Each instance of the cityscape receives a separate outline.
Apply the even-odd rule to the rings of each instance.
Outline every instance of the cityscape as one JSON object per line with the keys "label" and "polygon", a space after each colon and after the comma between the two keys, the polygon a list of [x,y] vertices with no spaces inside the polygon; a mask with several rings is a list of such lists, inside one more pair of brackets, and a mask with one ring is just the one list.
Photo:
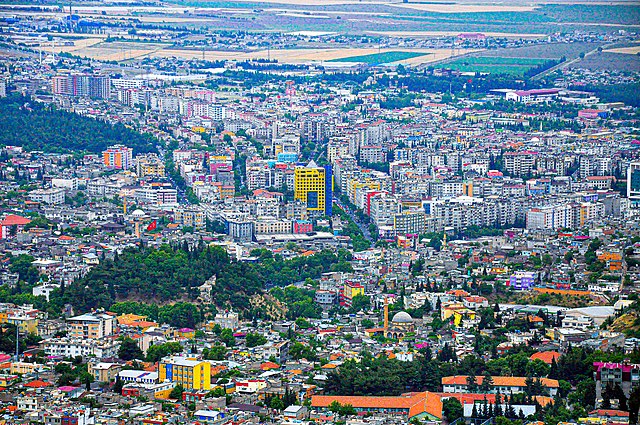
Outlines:
{"label": "cityscape", "polygon": [[640,394],[640,5],[635,0],[530,2],[379,0],[71,0],[0,1],[0,425],[208,425],[271,424],[294,425],[521,425],[638,424]]}

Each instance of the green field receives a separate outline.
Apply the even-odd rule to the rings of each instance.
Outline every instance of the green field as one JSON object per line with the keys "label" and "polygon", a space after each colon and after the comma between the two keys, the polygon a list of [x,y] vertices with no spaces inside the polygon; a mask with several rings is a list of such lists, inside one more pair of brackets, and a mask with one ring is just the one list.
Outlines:
{"label": "green field", "polygon": [[428,53],[411,52],[401,51],[392,51],[388,52],[349,57],[331,60],[330,62],[356,62],[365,63],[371,65],[376,65],[400,61],[428,55]]}
{"label": "green field", "polygon": [[528,70],[544,63],[548,59],[530,58],[492,57],[462,57],[442,65],[444,67],[464,72],[473,72],[501,74],[522,75]]}

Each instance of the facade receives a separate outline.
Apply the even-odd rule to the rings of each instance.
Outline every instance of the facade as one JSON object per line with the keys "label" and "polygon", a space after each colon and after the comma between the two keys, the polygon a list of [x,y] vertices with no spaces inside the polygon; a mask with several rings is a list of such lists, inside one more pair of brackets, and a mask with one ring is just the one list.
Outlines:
{"label": "facade", "polygon": [[320,167],[316,165],[314,161],[312,161],[305,166],[299,166],[295,168],[294,175],[294,198],[303,202],[306,204],[308,212],[328,216],[332,216],[332,188],[333,184],[331,166]]}
{"label": "facade", "polygon": [[596,382],[596,400],[601,400],[603,391],[609,384],[614,385],[619,385],[628,398],[633,389],[640,385],[640,364],[632,364],[627,362],[619,363],[594,362],[593,366],[594,370],[594,378]]}
{"label": "facade", "polygon": [[138,155],[135,160],[136,166],[136,173],[139,178],[152,177],[165,177],[165,166],[163,161],[155,154],[147,154],[145,155]]}
{"label": "facade", "polygon": [[101,358],[116,357],[121,344],[116,340],[108,339],[98,340],[94,340],[78,338],[68,338],[53,338],[45,340],[40,343],[46,354],[50,356],[71,357],[78,357],[76,356]]}
{"label": "facade", "polygon": [[316,409],[323,410],[328,410],[331,403],[337,402],[343,405],[352,405],[356,412],[369,413],[375,413],[391,415],[397,415],[404,422],[411,418],[418,416],[430,420],[442,420],[442,403],[441,399],[437,394],[428,392],[421,392],[419,393],[412,393],[395,397],[391,396],[387,397],[365,396],[336,396],[314,395],[311,400],[311,406]]}
{"label": "facade", "polygon": [[127,147],[123,145],[115,145],[110,147],[102,153],[103,157],[103,162],[106,167],[110,168],[126,170],[130,169],[133,165],[133,152],[132,148]]}
{"label": "facade", "polygon": [[536,276],[535,272],[517,271],[510,276],[509,282],[509,286],[514,290],[529,290],[533,288],[535,282]]}
{"label": "facade", "polygon": [[[523,377],[497,376],[492,376],[492,380],[490,393],[497,393],[507,395],[525,392],[527,385],[527,378]],[[475,389],[469,388],[468,376],[457,375],[442,378],[443,393],[470,393]],[[540,378],[540,384],[547,390],[550,397],[555,397],[559,388],[559,383],[556,379]],[[482,385],[484,377],[478,376],[474,378],[477,386]]]}
{"label": "facade", "polygon": [[101,339],[113,335],[115,330],[116,322],[116,317],[103,313],[89,313],[83,315],[77,316],[67,319],[67,327],[69,337],[87,339]]}
{"label": "facade", "polygon": [[204,229],[206,226],[206,217],[204,212],[200,209],[195,207],[189,208],[179,208],[174,211],[174,219],[175,223],[180,225],[184,227],[192,227],[197,230]]}
{"label": "facade", "polygon": [[110,77],[106,76],[82,74],[73,74],[69,75],[60,75],[52,77],[52,91],[54,94],[71,96],[85,96],[102,99],[108,99],[111,95],[111,84]]}
{"label": "facade", "polygon": [[65,203],[65,190],[57,188],[52,188],[50,189],[38,189],[33,191],[29,193],[29,199],[35,202],[38,202],[50,205],[57,205]]}
{"label": "facade", "polygon": [[637,208],[640,207],[640,162],[631,162],[628,167],[627,172],[627,196],[633,208]]}
{"label": "facade", "polygon": [[210,390],[211,387],[210,382],[211,378],[210,373],[210,363],[191,359],[184,357],[175,356],[162,359],[159,364],[158,373],[159,381],[163,382],[167,380],[176,384],[181,384],[185,389]]}

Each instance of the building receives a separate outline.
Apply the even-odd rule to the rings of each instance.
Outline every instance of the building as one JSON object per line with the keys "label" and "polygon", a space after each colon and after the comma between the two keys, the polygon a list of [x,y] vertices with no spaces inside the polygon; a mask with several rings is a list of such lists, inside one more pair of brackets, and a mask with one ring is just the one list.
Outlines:
{"label": "building", "polygon": [[111,84],[110,77],[106,76],[82,74],[72,74],[68,75],[59,75],[52,77],[52,94],[72,96],[85,96],[102,99],[108,99],[111,95]]}
{"label": "building", "polygon": [[297,166],[294,171],[294,198],[305,203],[309,213],[328,216],[332,216],[332,199],[333,181],[331,167],[330,165],[319,167],[313,160],[305,166]]}
{"label": "building", "polygon": [[31,220],[27,218],[16,215],[9,215],[0,221],[0,239],[6,239],[15,236],[23,231],[25,226],[31,222]]}
{"label": "building", "polygon": [[122,369],[122,365],[115,363],[100,362],[96,363],[92,362],[88,362],[88,373],[92,375],[97,382],[105,382],[109,383],[115,380]]}
{"label": "building", "polygon": [[214,323],[219,325],[223,329],[230,329],[235,331],[239,326],[239,317],[238,313],[231,311],[223,311],[225,312],[216,313],[214,320]]}
{"label": "building", "polygon": [[72,357],[82,356],[83,357],[108,358],[112,358],[117,356],[120,344],[117,340],[109,339],[98,340],[77,338],[52,338],[39,342],[45,354],[49,356]]}
{"label": "building", "polygon": [[122,145],[113,145],[115,146],[110,146],[107,150],[103,151],[103,162],[106,167],[117,169],[127,170],[133,166],[133,149]]}
{"label": "building", "polygon": [[628,167],[627,172],[627,196],[633,208],[637,208],[640,207],[640,162],[631,162]]}
{"label": "building", "polygon": [[65,203],[65,190],[60,188],[52,188],[50,189],[39,189],[29,192],[29,199],[32,201],[46,204],[51,205],[57,205]]}
{"label": "building", "polygon": [[211,377],[210,363],[185,357],[173,356],[161,360],[159,364],[158,373],[158,377],[160,382],[167,380],[176,384],[180,384],[186,389],[209,390],[212,388],[210,383]]}
{"label": "building", "polygon": [[403,423],[412,418],[418,416],[425,419],[438,421],[442,419],[442,403],[441,399],[437,394],[428,392],[422,392],[418,393],[411,393],[395,397],[391,396],[386,397],[364,396],[337,396],[315,395],[311,397],[311,406],[319,410],[328,411],[330,406],[333,402],[337,402],[341,405],[351,405],[357,412],[382,414],[401,417]]}
{"label": "building", "polygon": [[67,319],[67,328],[69,337],[87,339],[101,339],[114,334],[116,323],[116,317],[103,313],[88,313],[83,315],[77,316]]}
{"label": "building", "polygon": [[152,177],[165,177],[165,166],[163,161],[155,154],[147,154],[145,155],[138,155],[135,160],[136,166],[136,173],[139,178]]}
{"label": "building", "polygon": [[517,271],[510,276],[509,282],[509,286],[514,290],[529,290],[533,288],[536,278],[536,274],[533,272],[521,271]]}
{"label": "building", "polygon": [[602,394],[608,385],[619,385],[626,396],[628,397],[633,389],[640,385],[640,364],[632,364],[627,362],[619,363],[593,362],[594,378],[596,382],[596,398],[597,402],[602,401]]}
{"label": "building", "polygon": [[174,222],[184,227],[192,227],[193,229],[200,230],[204,229],[206,226],[206,216],[203,210],[199,208],[195,207],[186,207],[182,208],[177,208],[174,212]]}
{"label": "building", "polygon": [[[497,393],[506,395],[525,392],[527,385],[527,377],[492,376],[492,381],[490,385],[489,393]],[[470,388],[468,376],[458,375],[454,376],[443,377],[441,381],[444,393],[471,393],[475,392],[475,388]],[[543,388],[547,391],[549,396],[555,397],[559,388],[559,383],[556,379],[540,378],[540,382]],[[484,378],[483,376],[477,376],[474,383],[478,386],[482,385]]]}

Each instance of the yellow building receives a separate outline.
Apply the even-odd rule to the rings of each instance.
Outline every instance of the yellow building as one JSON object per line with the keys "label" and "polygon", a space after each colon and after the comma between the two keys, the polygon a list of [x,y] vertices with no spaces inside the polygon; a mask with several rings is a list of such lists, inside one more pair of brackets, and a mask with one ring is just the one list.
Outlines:
{"label": "yellow building", "polygon": [[186,389],[207,390],[211,390],[211,382],[210,363],[188,358],[175,356],[162,359],[159,364],[159,382],[163,382],[167,380],[176,384],[180,384]]}
{"label": "yellow building", "polygon": [[314,211],[323,215],[332,216],[332,175],[330,166],[320,167],[313,161],[304,166],[299,166],[294,169],[294,198],[305,203],[307,207],[307,211],[313,212]]}
{"label": "yellow building", "polygon": [[15,325],[18,327],[20,332],[24,333],[35,334],[37,335],[38,331],[38,319],[27,315],[9,315],[7,318],[7,323]]}
{"label": "yellow building", "polygon": [[139,178],[150,177],[165,177],[165,166],[163,161],[155,154],[147,154],[145,155],[140,155],[136,157],[136,173]]}

